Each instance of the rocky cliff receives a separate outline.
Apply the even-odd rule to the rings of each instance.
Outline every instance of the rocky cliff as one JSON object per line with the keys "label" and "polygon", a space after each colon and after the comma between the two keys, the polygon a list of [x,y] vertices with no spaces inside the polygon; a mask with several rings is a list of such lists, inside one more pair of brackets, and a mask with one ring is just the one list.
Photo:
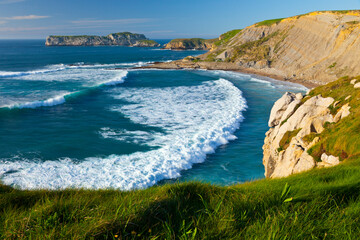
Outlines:
{"label": "rocky cliff", "polygon": [[156,42],[148,39],[142,34],[136,34],[128,32],[124,32],[120,33],[116,33],[110,34],[106,36],[90,36],[86,35],[76,36],[50,36],[46,38],[45,46],[92,46],[111,45],[128,46],[151,47],[157,47],[161,45]]}
{"label": "rocky cliff", "polygon": [[255,24],[244,29],[231,32],[225,41],[218,41],[210,52],[200,56],[200,60],[206,62],[229,62],[245,69],[252,69],[258,73],[267,75],[272,74],[290,80],[304,80],[312,82],[318,85],[322,85],[346,75],[356,75],[360,74],[360,36],[360,11],[326,11],[322,12],[315,12],[298,16],[282,19],[269,20]]}
{"label": "rocky cliff", "polygon": [[191,49],[200,50],[212,50],[213,48],[213,44],[214,40],[212,39],[192,38],[188,39],[174,39],[172,40],[164,46],[164,49],[181,50],[187,50]]}
{"label": "rocky cliff", "polygon": [[275,103],[271,111],[269,122],[270,129],[266,134],[263,148],[264,154],[263,161],[266,177],[283,177],[317,167],[325,167],[337,165],[342,161],[360,154],[360,139],[359,128],[360,106],[359,102],[360,96],[360,77],[353,78],[345,77],[336,81],[314,89],[304,96],[300,93],[296,94],[287,92]]}

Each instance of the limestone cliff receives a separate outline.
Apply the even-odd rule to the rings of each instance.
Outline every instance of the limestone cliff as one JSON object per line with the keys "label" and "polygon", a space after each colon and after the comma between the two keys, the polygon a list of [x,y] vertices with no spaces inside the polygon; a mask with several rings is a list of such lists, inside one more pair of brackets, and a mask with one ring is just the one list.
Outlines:
{"label": "limestone cliff", "polygon": [[106,36],[90,36],[86,35],[76,36],[51,36],[47,37],[45,44],[47,46],[94,46],[109,45],[128,46],[151,47],[157,47],[161,45],[156,42],[148,39],[142,34],[136,34],[128,32],[123,32],[121,33],[113,33]]}
{"label": "limestone cliff", "polygon": [[226,62],[231,62],[241,67],[255,70],[260,74],[274,74],[290,80],[304,80],[311,81],[316,84],[321,85],[339,78],[346,75],[359,75],[360,73],[360,34],[360,11],[327,11],[323,12],[315,12],[303,15],[282,19],[278,19],[270,20],[255,24],[235,33],[236,34],[226,41],[220,42],[209,52],[199,57],[202,61]]}
{"label": "limestone cliff", "polygon": [[275,103],[271,111],[269,122],[270,129],[266,134],[263,148],[264,154],[263,161],[266,177],[285,177],[294,173],[297,173],[317,167],[326,167],[335,165],[340,163],[340,161],[360,153],[360,145],[359,134],[356,130],[359,124],[357,116],[360,114],[358,101],[360,94],[360,90],[356,84],[360,81],[360,77],[352,78],[345,77],[327,85],[313,89],[308,95],[296,94],[287,92]]}
{"label": "limestone cliff", "polygon": [[213,48],[213,44],[214,40],[212,39],[192,38],[188,39],[174,39],[172,40],[164,46],[164,49],[181,50],[189,50],[193,49],[198,50],[212,50]]}

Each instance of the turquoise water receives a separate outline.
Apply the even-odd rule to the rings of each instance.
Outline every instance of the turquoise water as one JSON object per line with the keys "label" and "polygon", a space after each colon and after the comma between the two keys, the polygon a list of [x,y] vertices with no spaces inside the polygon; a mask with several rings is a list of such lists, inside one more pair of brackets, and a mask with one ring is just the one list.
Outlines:
{"label": "turquoise water", "polygon": [[0,41],[0,179],[4,183],[25,189],[43,188],[56,189],[69,187],[94,188],[117,188],[125,190],[148,187],[158,183],[173,181],[198,180],[217,184],[226,185],[263,177],[262,154],[262,145],[267,126],[268,116],[273,102],[286,91],[304,91],[300,86],[233,72],[192,70],[133,70],[133,66],[142,66],[155,61],[166,61],[180,59],[188,55],[201,54],[201,51],[172,51],[155,48],[101,47],[45,47],[43,41],[29,40],[25,41]]}

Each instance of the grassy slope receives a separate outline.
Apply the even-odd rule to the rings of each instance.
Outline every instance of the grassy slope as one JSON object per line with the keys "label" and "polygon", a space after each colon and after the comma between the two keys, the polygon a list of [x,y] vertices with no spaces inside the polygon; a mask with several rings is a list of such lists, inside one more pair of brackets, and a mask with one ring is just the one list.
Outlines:
{"label": "grassy slope", "polygon": [[[348,103],[351,108],[350,109],[351,114],[336,124],[326,124],[326,130],[318,135],[313,135],[312,137],[320,136],[320,142],[315,145],[309,152],[317,159],[320,157],[323,152],[337,156],[343,159],[350,157],[360,157],[360,139],[359,135],[360,131],[360,89],[355,89],[353,84],[350,83],[351,80],[356,79],[360,82],[360,76],[356,77],[357,78],[345,77],[324,86],[319,87],[310,92],[310,97],[321,94],[324,97],[331,97],[340,102],[334,107],[332,105],[330,109],[334,116],[338,110],[344,105]],[[349,98],[345,100],[348,96]]]}
{"label": "grassy slope", "polygon": [[360,160],[348,159],[345,163],[333,168],[316,170],[282,179],[271,180],[267,179],[229,187],[220,187],[197,183],[188,183],[160,186],[141,191],[125,192],[108,190],[104,191],[78,191],[74,190],[56,191],[19,191],[4,186],[0,186],[0,237],[8,239],[14,238],[61,239],[82,239],[86,238],[107,239],[125,238],[172,239],[310,239],[360,239]]}

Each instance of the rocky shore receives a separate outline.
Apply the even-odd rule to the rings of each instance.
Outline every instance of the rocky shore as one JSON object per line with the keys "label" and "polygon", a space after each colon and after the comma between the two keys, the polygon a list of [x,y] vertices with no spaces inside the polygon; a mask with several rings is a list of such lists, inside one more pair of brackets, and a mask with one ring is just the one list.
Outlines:
{"label": "rocky shore", "polygon": [[195,69],[214,70],[218,70],[231,71],[262,76],[267,77],[278,80],[290,82],[300,84],[308,88],[312,88],[321,85],[316,81],[312,81],[296,79],[289,79],[279,74],[269,71],[263,71],[256,69],[252,68],[248,68],[242,67],[234,63],[220,62],[195,62],[191,60],[183,59],[185,60],[181,60],[169,62],[156,62],[147,66],[140,67],[138,68],[145,69],[149,69],[153,68],[158,69]]}

